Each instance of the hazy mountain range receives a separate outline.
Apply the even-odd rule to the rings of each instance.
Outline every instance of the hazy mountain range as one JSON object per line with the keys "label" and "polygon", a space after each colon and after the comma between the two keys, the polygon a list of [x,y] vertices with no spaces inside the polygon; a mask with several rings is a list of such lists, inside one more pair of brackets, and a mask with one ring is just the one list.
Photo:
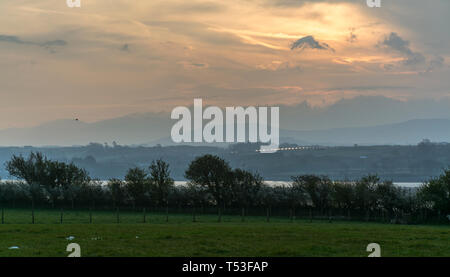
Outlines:
{"label": "hazy mountain range", "polygon": [[[344,99],[330,106],[322,108],[315,108],[303,103],[296,106],[280,107],[280,133],[281,141],[302,144],[345,145],[360,144],[416,144],[425,138],[435,141],[450,141],[450,100],[417,100],[405,102],[383,97],[357,97],[352,99]],[[0,145],[7,146],[15,146],[32,145],[36,146],[49,145],[83,145],[91,142],[110,143],[114,141],[120,144],[144,144],[151,145],[159,143],[163,145],[171,145],[170,132],[172,126],[176,121],[170,119],[170,113],[146,113],[137,114],[90,123],[83,122],[82,120],[68,119],[57,120],[34,127],[28,128],[13,128],[0,130]]]}

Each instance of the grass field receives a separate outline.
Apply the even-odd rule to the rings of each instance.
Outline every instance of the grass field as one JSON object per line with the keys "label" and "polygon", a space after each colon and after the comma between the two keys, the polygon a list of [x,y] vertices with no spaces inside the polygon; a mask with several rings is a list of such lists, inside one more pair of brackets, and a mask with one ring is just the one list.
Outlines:
{"label": "grass field", "polygon": [[[80,243],[82,256],[132,256],[145,257],[162,256],[166,257],[177,256],[189,257],[202,256],[215,256],[236,257],[256,256],[260,257],[275,256],[299,257],[304,256],[343,256],[362,257],[367,256],[366,247],[371,242],[381,244],[381,256],[450,256],[450,226],[426,226],[392,225],[372,223],[312,221],[297,220],[293,222],[285,218],[271,218],[271,222],[265,222],[265,217],[248,217],[243,223],[239,216],[224,216],[223,222],[218,223],[215,215],[201,215],[197,217],[197,222],[193,223],[191,215],[171,215],[167,224],[164,214],[147,214],[146,219],[147,223],[143,223],[143,213],[120,213],[120,224],[114,223],[117,219],[114,212],[94,212],[92,217],[93,224],[89,224],[89,213],[85,211],[64,212],[64,224],[60,224],[59,211],[40,210],[35,212],[35,225],[30,224],[30,210],[5,210],[5,224],[0,225],[0,257],[15,256],[67,256],[66,247],[71,242]],[[72,242],[65,239],[69,236],[75,236]],[[7,249],[12,246],[19,246],[20,249]]]}

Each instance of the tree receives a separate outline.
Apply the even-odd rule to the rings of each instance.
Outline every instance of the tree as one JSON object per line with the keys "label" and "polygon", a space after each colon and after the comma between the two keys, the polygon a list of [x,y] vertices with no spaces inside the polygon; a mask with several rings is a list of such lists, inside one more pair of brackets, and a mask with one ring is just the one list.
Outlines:
{"label": "tree", "polygon": [[27,184],[41,184],[45,183],[46,167],[47,160],[42,153],[36,152],[38,153],[31,152],[27,159],[20,155],[20,156],[13,155],[10,161],[6,161],[6,169],[10,175],[19,179],[25,180]]}
{"label": "tree", "polygon": [[247,171],[240,169],[235,169],[232,174],[233,174],[232,185],[232,197],[234,200],[243,210],[256,203],[256,198],[263,183],[262,177],[258,173],[253,174]]}
{"label": "tree", "polygon": [[274,188],[264,184],[263,184],[260,189],[257,195],[258,204],[263,206],[267,208],[269,208],[276,203],[277,203],[277,195],[279,196],[281,193],[277,190],[280,190],[279,186]]}
{"label": "tree", "polygon": [[156,200],[159,205],[167,204],[169,196],[169,194],[172,189],[174,185],[174,180],[170,176],[169,164],[159,158],[158,160],[152,162],[149,168],[150,172],[149,181]]}
{"label": "tree", "polygon": [[68,164],[61,162],[48,160],[42,153],[36,153],[32,152],[27,159],[21,156],[14,156],[6,164],[6,168],[10,175],[25,181],[29,190],[28,194],[31,198],[33,205],[38,196],[42,194],[42,190],[45,190],[53,206],[59,198],[70,195],[69,191],[74,191],[71,186],[79,186],[90,181],[90,178],[87,172],[83,169],[79,168],[73,164]]}
{"label": "tree", "polygon": [[356,207],[362,210],[367,212],[375,208],[376,204],[376,197],[375,190],[377,186],[380,181],[379,177],[375,175],[369,175],[362,178],[356,183],[355,188],[355,201]]}
{"label": "tree", "polygon": [[376,201],[376,206],[381,209],[390,212],[394,212],[394,208],[401,206],[402,199],[400,189],[395,186],[392,181],[388,181],[377,184],[374,190]]}
{"label": "tree", "polygon": [[46,179],[46,183],[42,184],[50,196],[51,201],[53,206],[54,206],[58,198],[63,197],[73,201],[76,195],[76,193],[80,187],[91,182],[91,179],[86,171],[86,170],[79,168],[72,163],[68,164],[62,162],[54,161],[46,161],[46,168],[47,174]]}
{"label": "tree", "polygon": [[306,204],[306,192],[305,188],[301,182],[293,182],[290,188],[289,189],[289,194],[287,195],[289,204],[294,211],[295,213],[295,208],[299,205]]}
{"label": "tree", "polygon": [[3,204],[7,202],[13,204],[13,207],[15,207],[17,201],[21,201],[26,200],[29,198],[27,194],[26,186],[23,182],[19,182],[8,181],[0,183],[0,204]]}
{"label": "tree", "polygon": [[332,184],[331,180],[327,177],[323,176],[310,175],[292,176],[293,183],[293,187],[295,187],[300,191],[306,193],[314,206],[315,207],[320,209],[322,213],[331,206],[332,188]]}
{"label": "tree", "polygon": [[197,158],[191,162],[184,176],[193,183],[205,187],[214,198],[219,208],[220,209],[225,203],[227,197],[231,195],[232,171],[230,167],[226,161],[216,156],[208,154]]}
{"label": "tree", "polygon": [[450,169],[446,169],[438,178],[432,179],[426,183],[422,185],[419,189],[418,194],[419,199],[427,206],[439,214],[442,213],[446,214],[450,214]]}
{"label": "tree", "polygon": [[75,205],[75,200],[79,195],[80,191],[83,186],[82,184],[72,184],[74,185],[65,186],[63,189],[63,196],[65,200],[70,202],[71,204],[71,208],[74,209]]}
{"label": "tree", "polygon": [[32,208],[34,209],[35,205],[38,201],[39,200],[41,200],[45,198],[45,191],[42,186],[36,183],[27,184],[29,183],[23,183],[19,185],[21,185],[22,189],[25,193],[26,197],[31,201]]}
{"label": "tree", "polygon": [[354,204],[354,200],[355,194],[354,189],[354,185],[353,183],[345,182],[335,182],[333,188],[333,199],[337,207],[340,208],[349,210],[349,209],[353,208]]}
{"label": "tree", "polygon": [[125,187],[128,195],[131,199],[133,206],[133,208],[136,207],[136,204],[141,204],[145,198],[146,194],[148,191],[148,186],[147,173],[141,168],[136,167],[129,169],[125,177]]}
{"label": "tree", "polygon": [[188,204],[195,208],[197,206],[202,206],[206,204],[207,202],[207,195],[206,188],[197,184],[190,182],[188,182],[186,191],[188,200]]}
{"label": "tree", "polygon": [[109,190],[113,203],[114,208],[124,202],[126,195],[125,183],[121,180],[112,178],[108,181],[107,186]]}

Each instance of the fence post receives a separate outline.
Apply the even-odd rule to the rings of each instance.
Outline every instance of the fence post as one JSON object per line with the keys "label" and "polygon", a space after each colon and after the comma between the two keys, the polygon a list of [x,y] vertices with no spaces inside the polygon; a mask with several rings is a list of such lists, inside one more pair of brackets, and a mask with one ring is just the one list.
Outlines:
{"label": "fence post", "polygon": [[32,201],[32,224],[36,223],[35,222],[34,209],[34,201]]}
{"label": "fence post", "polygon": [[61,207],[60,212],[60,224],[63,224],[63,210]]}
{"label": "fence post", "polygon": [[167,200],[166,205],[166,222],[170,221],[169,220],[169,205]]}
{"label": "fence post", "polygon": [[92,210],[90,206],[89,209],[89,223],[92,224]]}

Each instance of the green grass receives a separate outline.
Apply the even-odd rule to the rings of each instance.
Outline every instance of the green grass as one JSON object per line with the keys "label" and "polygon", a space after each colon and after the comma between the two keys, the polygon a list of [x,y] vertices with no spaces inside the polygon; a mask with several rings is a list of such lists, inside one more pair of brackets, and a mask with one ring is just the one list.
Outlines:
{"label": "green grass", "polygon": [[[4,224],[29,224],[32,222],[31,209],[4,209]],[[35,224],[60,224],[61,211],[57,209],[36,209],[34,213],[35,220]],[[88,210],[69,210],[63,210],[63,224],[88,224],[90,221],[90,215]],[[117,215],[115,211],[109,210],[92,210],[92,223],[97,224],[108,224],[117,223]],[[144,215],[142,211],[136,212],[120,210],[119,215],[119,219],[120,223],[128,224],[143,223],[144,219]],[[192,223],[192,214],[182,214],[171,211],[169,215],[169,223]],[[146,223],[166,223],[166,214],[163,212],[158,213],[154,212],[146,212]],[[218,216],[214,214],[196,214],[196,221],[200,223],[216,223],[218,220]],[[241,216],[225,215],[222,215],[222,222],[226,223],[231,222],[241,222]],[[245,222],[264,222],[267,218],[263,216],[246,216]],[[271,217],[270,221],[274,222],[284,223],[292,221],[286,216],[284,217]]]}
{"label": "green grass", "polygon": [[[115,212],[93,212],[93,224],[89,224],[89,213],[85,211],[65,212],[64,224],[59,224],[59,212],[46,210],[36,211],[36,224],[27,224],[31,221],[29,210],[5,210],[5,224],[0,225],[0,257],[11,256],[67,256],[66,247],[69,242],[80,243],[82,256],[143,256],[147,257],[160,256],[181,256],[185,257],[206,256],[238,257],[253,256],[263,257],[272,256],[341,256],[364,257],[368,255],[366,248],[367,244],[374,242],[381,244],[381,256],[450,256],[450,226],[422,226],[392,225],[372,223],[312,221],[299,220],[292,223],[284,218],[273,218],[270,223],[265,222],[265,217],[250,217],[243,223],[238,216],[225,216],[223,222],[218,223],[216,215],[198,216],[198,222],[192,224],[190,215],[170,215],[169,223],[165,223],[165,214],[147,214],[147,223],[141,223],[143,218],[141,213],[120,213],[121,224],[112,223],[116,221]],[[9,250],[9,246],[19,246],[21,249]],[[65,240],[69,236],[75,236],[74,241]]]}

